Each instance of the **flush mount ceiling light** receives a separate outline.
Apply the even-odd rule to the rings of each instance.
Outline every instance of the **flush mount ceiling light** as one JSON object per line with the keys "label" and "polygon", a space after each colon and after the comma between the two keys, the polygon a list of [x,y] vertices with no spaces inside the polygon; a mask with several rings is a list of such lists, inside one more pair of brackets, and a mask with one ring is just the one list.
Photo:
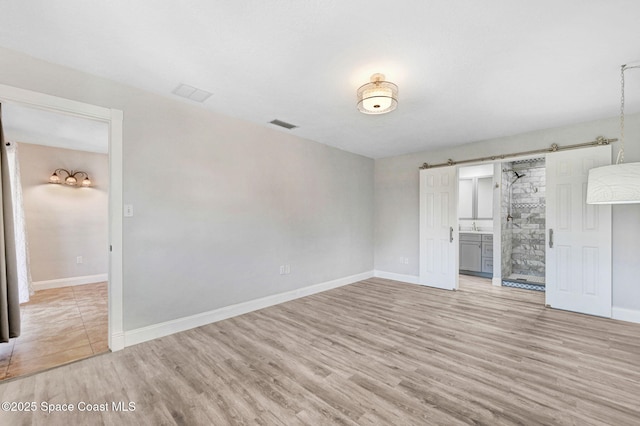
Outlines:
{"label": "flush mount ceiling light", "polygon": [[386,81],[384,74],[376,73],[371,76],[370,82],[362,86],[357,90],[358,108],[362,113],[369,114],[382,114],[390,112],[396,109],[398,96],[398,86],[393,83]]}
{"label": "flush mount ceiling light", "polygon": [[70,172],[65,169],[60,168],[56,169],[49,179],[49,183],[58,184],[62,184],[61,178],[59,174],[66,174],[66,177],[64,179],[64,183],[70,186],[78,186],[78,178],[84,176],[84,178],[79,186],[88,187],[92,185],[92,183],[87,173],[82,171],[72,171]]}
{"label": "flush mount ceiling light", "polygon": [[624,73],[626,69],[640,68],[640,64],[621,65],[621,89],[620,124],[620,149],[618,153],[616,164],[590,169],[589,171],[586,203],[591,204],[623,204],[640,203],[640,162],[624,164],[624,106],[625,100],[624,87]]}

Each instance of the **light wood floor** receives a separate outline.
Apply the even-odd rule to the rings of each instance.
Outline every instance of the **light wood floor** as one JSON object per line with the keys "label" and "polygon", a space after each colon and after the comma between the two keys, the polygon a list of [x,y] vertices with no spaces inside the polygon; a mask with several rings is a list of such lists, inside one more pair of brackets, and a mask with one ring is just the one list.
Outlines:
{"label": "light wood floor", "polygon": [[105,412],[41,413],[0,413],[0,424],[224,425],[228,424],[263,425],[410,425],[505,424],[638,425],[640,421],[640,325],[547,309],[543,305],[543,294],[523,290],[493,287],[482,279],[462,277],[460,291],[451,292],[379,279],[372,279],[99,356],[39,374],[0,384],[0,400],[60,403],[135,402],[134,412]]}
{"label": "light wood floor", "polygon": [[21,336],[6,343],[0,343],[0,380],[33,373],[108,351],[108,331],[107,282],[37,291],[28,302],[21,306],[22,330]]}

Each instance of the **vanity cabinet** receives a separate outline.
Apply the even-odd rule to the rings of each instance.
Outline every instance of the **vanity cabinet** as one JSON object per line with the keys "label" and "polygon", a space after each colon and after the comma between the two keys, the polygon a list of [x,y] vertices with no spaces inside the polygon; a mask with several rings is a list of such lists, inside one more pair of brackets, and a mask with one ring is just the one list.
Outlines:
{"label": "vanity cabinet", "polygon": [[459,270],[481,272],[482,266],[482,249],[481,234],[464,234],[460,233],[460,253],[459,257],[460,261]]}
{"label": "vanity cabinet", "polygon": [[460,238],[459,265],[460,273],[464,274],[481,276],[489,278],[493,276],[493,234],[467,233],[460,233]]}
{"label": "vanity cabinet", "polygon": [[481,272],[490,274],[492,277],[493,273],[493,235],[483,234],[482,237],[482,250],[481,257],[482,265]]}

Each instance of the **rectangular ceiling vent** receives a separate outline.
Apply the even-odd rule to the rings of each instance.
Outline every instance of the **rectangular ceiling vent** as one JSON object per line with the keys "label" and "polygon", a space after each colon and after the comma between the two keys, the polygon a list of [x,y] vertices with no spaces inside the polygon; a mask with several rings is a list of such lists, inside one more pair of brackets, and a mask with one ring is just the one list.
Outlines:
{"label": "rectangular ceiling vent", "polygon": [[212,95],[212,93],[184,84],[180,84],[172,93],[179,96],[198,102],[202,103]]}
{"label": "rectangular ceiling vent", "polygon": [[276,119],[275,119],[270,122],[270,123],[287,129],[289,130],[295,128],[299,126],[297,126],[292,124]]}

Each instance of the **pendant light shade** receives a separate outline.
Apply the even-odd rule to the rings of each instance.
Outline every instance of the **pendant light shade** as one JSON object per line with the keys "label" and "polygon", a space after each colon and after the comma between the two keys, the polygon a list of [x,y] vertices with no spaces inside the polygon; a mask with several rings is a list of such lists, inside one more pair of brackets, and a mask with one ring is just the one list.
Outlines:
{"label": "pendant light shade", "polygon": [[634,163],[624,163],[600,167],[589,170],[587,196],[586,202],[589,204],[621,204],[640,203],[640,162]]}
{"label": "pendant light shade", "polygon": [[620,149],[617,158],[616,164],[596,168],[589,170],[586,202],[589,204],[625,204],[640,203],[640,162],[624,164],[624,116],[625,94],[625,84],[624,73],[626,69],[636,68],[640,68],[640,65],[621,65],[621,95],[620,118]]}
{"label": "pendant light shade", "polygon": [[366,114],[382,114],[390,112],[396,109],[397,103],[398,87],[393,83],[385,81],[385,75],[377,73],[371,76],[370,82],[360,87],[357,92],[358,104],[358,110]]}

